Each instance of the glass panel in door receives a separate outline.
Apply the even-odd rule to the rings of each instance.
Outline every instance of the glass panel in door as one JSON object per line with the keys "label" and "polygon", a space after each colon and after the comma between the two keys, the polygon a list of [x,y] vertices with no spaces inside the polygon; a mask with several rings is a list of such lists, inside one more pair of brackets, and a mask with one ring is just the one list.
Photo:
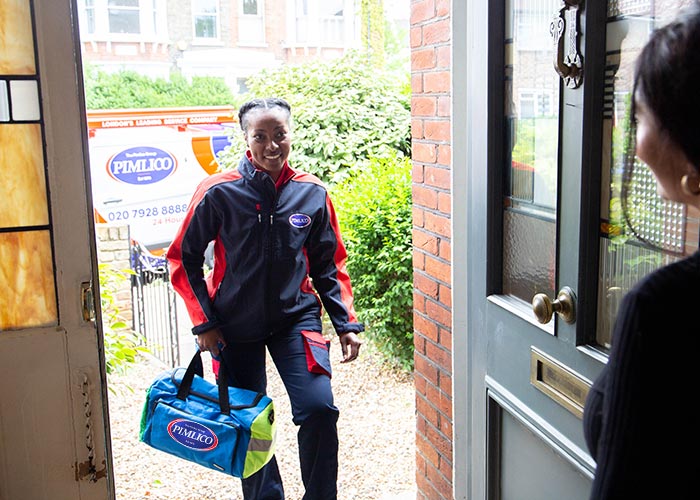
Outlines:
{"label": "glass panel in door", "polygon": [[553,16],[561,6],[559,0],[507,0],[506,5],[505,55],[506,175],[507,180],[504,193],[503,262],[503,293],[511,295],[529,303],[535,294],[544,293],[554,297],[556,270],[556,226],[559,138],[560,79],[552,67],[554,52],[549,26]]}
{"label": "glass panel in door", "polygon": [[[625,226],[622,209],[621,191],[623,170],[627,156],[625,146],[629,133],[630,107],[635,59],[653,30],[671,20],[689,0],[609,0],[606,39],[605,105],[603,119],[603,137],[600,236],[600,251],[596,342],[603,350],[610,347],[612,328],[622,296],[644,276],[655,269],[692,253],[698,248],[698,232],[700,213],[681,204],[665,201],[657,195],[655,180],[647,167],[636,158],[630,185],[630,195],[628,199],[628,213],[635,232]],[[650,244],[642,244],[637,235]]]}

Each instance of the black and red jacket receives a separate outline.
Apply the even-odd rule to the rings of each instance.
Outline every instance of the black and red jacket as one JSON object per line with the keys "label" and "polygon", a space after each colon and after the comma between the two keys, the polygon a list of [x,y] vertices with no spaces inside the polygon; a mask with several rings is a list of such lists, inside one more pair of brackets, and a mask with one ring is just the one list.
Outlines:
{"label": "black and red jacket", "polygon": [[[246,154],[236,170],[212,175],[200,183],[195,192],[184,220],[167,252],[173,286],[184,300],[194,326],[193,333],[198,334],[219,327],[227,341],[240,342],[260,340],[292,325],[321,331],[321,301],[337,333],[364,331],[354,312],[352,290],[345,264],[347,254],[340,235],[337,218],[326,189],[318,178],[312,175],[295,171],[286,164],[276,186],[269,174],[257,169]],[[214,266],[205,279],[203,268],[205,250],[214,241]]]}

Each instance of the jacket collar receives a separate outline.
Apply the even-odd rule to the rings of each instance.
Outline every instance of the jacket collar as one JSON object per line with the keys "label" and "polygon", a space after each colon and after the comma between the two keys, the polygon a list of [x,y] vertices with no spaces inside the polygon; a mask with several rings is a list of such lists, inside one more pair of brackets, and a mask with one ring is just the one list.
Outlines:
{"label": "jacket collar", "polygon": [[[258,168],[253,164],[249,151],[246,151],[241,160],[238,167],[240,174],[252,181],[263,183],[269,179],[272,183],[272,177],[266,172]],[[289,165],[286,160],[282,170],[282,171],[275,185],[277,189],[289,181],[297,173]]]}

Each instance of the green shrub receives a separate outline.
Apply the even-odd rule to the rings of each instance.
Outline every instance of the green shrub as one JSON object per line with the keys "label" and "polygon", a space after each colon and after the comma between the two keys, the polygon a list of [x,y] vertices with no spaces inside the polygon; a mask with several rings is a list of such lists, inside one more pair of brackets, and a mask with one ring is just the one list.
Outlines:
{"label": "green shrub", "polygon": [[141,335],[129,328],[127,324],[122,320],[118,306],[115,300],[120,281],[128,280],[132,270],[121,271],[111,268],[109,264],[101,263],[98,267],[99,271],[100,293],[103,329],[106,369],[107,375],[123,374],[131,364],[135,363],[139,352],[149,352],[147,348],[143,346],[143,339]]}
{"label": "green shrub", "polygon": [[356,308],[367,328],[366,336],[391,363],[403,369],[410,370],[413,366],[413,316],[412,237],[411,164],[409,158],[395,156],[381,159],[372,159],[364,172],[354,172],[341,184],[335,186],[332,194],[349,257],[347,267],[352,279]]}
{"label": "green shrub", "polygon": [[[410,97],[407,72],[401,76],[379,70],[369,65],[366,58],[355,52],[330,62],[315,62],[294,66],[290,65],[263,71],[248,79],[247,84],[251,94],[245,97],[282,97],[291,104],[293,116],[293,144],[290,162],[294,167],[316,175],[329,185],[339,182],[352,170],[360,170],[374,157],[388,157],[397,151],[406,156],[410,156]],[[223,155],[219,160],[229,168],[237,166],[242,150],[239,142],[238,147],[232,148],[229,155]]]}
{"label": "green shrub", "polygon": [[84,73],[86,104],[87,108],[92,110],[99,109],[159,108],[166,107],[195,106],[236,105],[233,94],[222,78],[208,77],[194,77],[190,83],[181,74],[173,73],[168,80],[161,78],[153,79],[132,71],[121,71],[114,73],[108,73],[88,66]]}

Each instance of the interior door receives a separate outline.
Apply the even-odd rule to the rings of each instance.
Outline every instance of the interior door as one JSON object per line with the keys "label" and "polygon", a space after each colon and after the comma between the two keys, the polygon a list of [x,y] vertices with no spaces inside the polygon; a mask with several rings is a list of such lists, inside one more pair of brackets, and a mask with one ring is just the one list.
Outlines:
{"label": "interior door", "polygon": [[[455,151],[455,170],[462,151],[467,164],[465,180],[455,174],[456,197],[463,181],[466,198],[466,243],[454,245],[467,251],[465,268],[455,256],[455,326],[464,321],[467,333],[464,345],[455,331],[455,388],[464,379],[467,394],[455,396],[456,431],[455,498],[524,499],[562,498],[587,500],[595,465],[584,443],[581,418],[588,389],[607,359],[619,298],[640,278],[663,263],[697,249],[697,214],[688,214],[685,207],[661,202],[656,195],[654,180],[642,165],[632,182],[632,215],[639,234],[663,248],[663,252],[645,249],[625,230],[620,211],[620,185],[635,56],[655,27],[673,15],[684,2],[651,0],[594,2],[581,0],[501,0],[468,7],[461,13],[469,34],[463,47],[467,63],[454,62],[465,69],[466,147]],[[464,317],[459,309],[462,285],[466,296]],[[452,208],[459,228],[459,203]],[[477,74],[489,75],[484,83],[474,79]]]}
{"label": "interior door", "polygon": [[110,499],[111,479],[108,445],[107,404],[101,337],[95,320],[93,283],[97,283],[94,230],[88,198],[89,181],[86,177],[86,131],[76,26],[71,0],[0,0],[0,197],[0,497],[4,500],[27,499]]}

